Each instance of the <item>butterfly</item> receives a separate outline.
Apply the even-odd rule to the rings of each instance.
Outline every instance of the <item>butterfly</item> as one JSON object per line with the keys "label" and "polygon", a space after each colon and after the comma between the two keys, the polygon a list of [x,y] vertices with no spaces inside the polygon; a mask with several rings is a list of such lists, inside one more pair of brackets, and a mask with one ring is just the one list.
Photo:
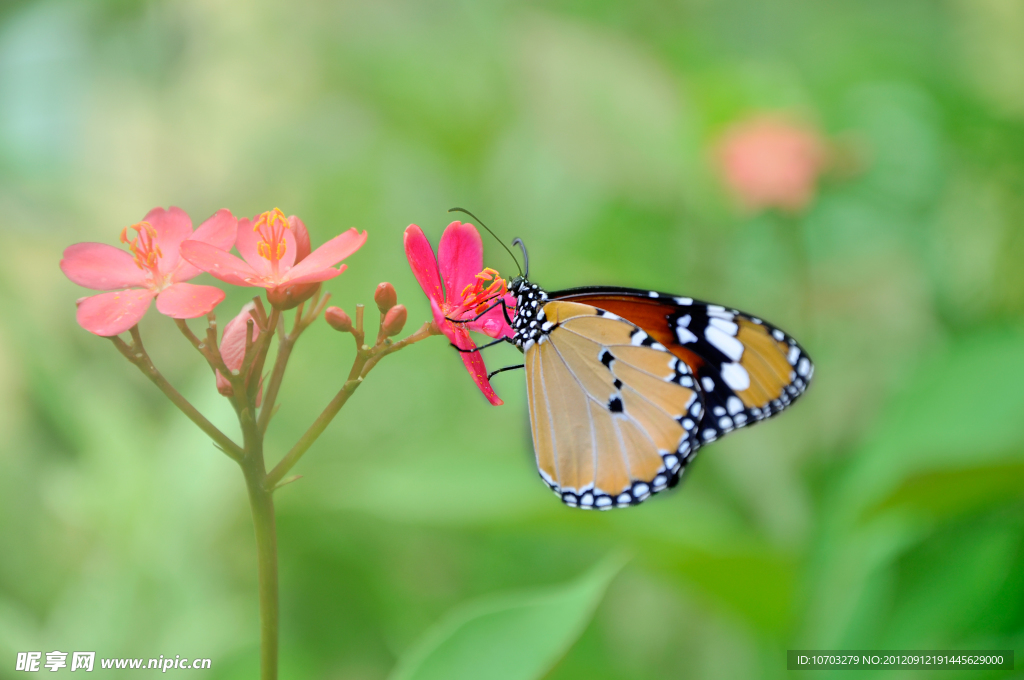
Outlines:
{"label": "butterfly", "polygon": [[640,289],[594,286],[548,292],[528,279],[529,263],[524,243],[515,239],[523,254],[525,271],[510,281],[507,288],[517,302],[511,314],[503,298],[490,307],[502,307],[514,334],[477,349],[508,340],[524,353],[524,364],[496,370],[487,377],[509,369],[525,368],[532,438],[541,479],[570,507],[602,510],[637,505],[660,491],[675,486],[700,447],[785,410],[806,391],[815,367],[804,349],[788,334],[762,319],[734,309],[686,297]]}

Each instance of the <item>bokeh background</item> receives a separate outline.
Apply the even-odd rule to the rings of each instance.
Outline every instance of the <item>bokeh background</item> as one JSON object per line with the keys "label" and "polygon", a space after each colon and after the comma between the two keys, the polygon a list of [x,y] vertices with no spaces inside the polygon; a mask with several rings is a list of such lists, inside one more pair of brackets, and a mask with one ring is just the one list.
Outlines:
{"label": "bokeh background", "polygon": [[[99,656],[212,656],[211,678],[254,677],[257,660],[254,542],[241,475],[112,346],[74,324],[74,299],[87,293],[64,279],[56,265],[66,244],[89,240],[109,242],[155,205],[179,205],[199,222],[223,206],[245,216],[278,206],[305,219],[316,244],[353,225],[369,231],[369,241],[328,289],[349,313],[383,280],[394,282],[415,328],[430,312],[403,258],[402,231],[419,223],[436,243],[454,204],[472,209],[506,240],[519,235],[530,247],[532,278],[549,289],[599,283],[655,288],[725,303],[769,319],[798,336],[818,365],[813,388],[789,413],[705,448],[678,490],[626,511],[598,514],[564,509],[539,480],[532,461],[522,376],[511,372],[494,379],[505,406],[489,407],[441,338],[415,345],[382,363],[299,466],[304,478],[278,492],[284,678],[381,679],[450,612],[484,597],[564,588],[612,553],[631,556],[558,662],[541,674],[550,680],[782,677],[787,648],[1024,648],[1024,5],[1014,0],[812,2],[804,0],[471,2],[465,1],[287,2],[227,0],[5,1],[0,10],[0,677],[12,677],[16,651],[95,650]],[[354,353],[350,339],[319,323],[298,344],[268,441],[272,459],[286,450],[340,385]],[[230,429],[232,414],[200,358],[153,309],[141,327],[159,367],[196,405]],[[506,254],[488,240],[487,264],[514,275]],[[232,289],[220,315],[233,317],[248,293]],[[498,348],[487,359],[495,367],[517,361],[513,348]],[[964,679],[1007,674],[961,671]]]}

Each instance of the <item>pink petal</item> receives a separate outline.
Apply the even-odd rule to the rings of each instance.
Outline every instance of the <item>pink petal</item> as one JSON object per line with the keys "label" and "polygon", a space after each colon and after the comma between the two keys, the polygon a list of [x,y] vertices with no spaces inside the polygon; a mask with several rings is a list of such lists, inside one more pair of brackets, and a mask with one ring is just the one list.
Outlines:
{"label": "pink petal", "polygon": [[295,263],[300,262],[311,253],[311,243],[308,231],[302,220],[293,215],[288,217],[289,223],[296,241],[296,252]]}
{"label": "pink petal", "polygon": [[128,289],[88,297],[79,301],[76,316],[78,323],[87,330],[97,335],[105,337],[118,335],[136,325],[146,312],[155,293],[148,289]]}
{"label": "pink petal", "polygon": [[[492,405],[502,405],[503,401],[496,395],[487,378],[487,370],[482,356],[477,352],[460,352],[465,367],[478,387]],[[472,349],[476,346],[465,329],[455,326],[455,339],[452,343],[462,349]]]}
{"label": "pink petal", "polygon": [[[435,322],[448,340],[457,347],[464,349],[471,349],[476,347],[465,326],[459,325],[445,319],[443,312],[435,300],[431,299],[430,302]],[[496,395],[487,379],[487,372],[482,355],[476,352],[470,353],[460,352],[463,361],[472,378],[491,404],[496,405],[502,405],[503,401]]]}
{"label": "pink petal", "polygon": [[492,405],[503,405],[504,402],[495,393],[487,377],[487,370],[483,359],[479,353],[460,353],[467,370],[478,387]]}
{"label": "pink petal", "polygon": [[[254,302],[248,302],[242,308],[238,315],[228,322],[224,329],[220,348],[221,354],[226,366],[235,372],[240,369],[244,361],[245,347],[248,332],[247,325],[248,319],[252,318],[251,312],[255,307]],[[254,322],[253,333],[253,340],[259,337],[259,328]]]}
{"label": "pink petal", "polygon": [[60,265],[61,270],[70,280],[79,285],[98,290],[107,290],[146,285],[146,273],[137,267],[132,256],[128,252],[109,245],[97,243],[77,243],[65,249]]}
{"label": "pink petal", "polygon": [[183,319],[193,318],[206,315],[224,299],[225,293],[221,289],[211,286],[182,283],[175,283],[158,294],[156,304],[159,312],[172,318]]}
{"label": "pink petal", "polygon": [[202,270],[227,283],[242,286],[256,286],[267,287],[260,276],[245,262],[225,251],[206,243],[187,239],[181,246],[181,254],[188,262]]}
{"label": "pink petal", "polygon": [[[429,300],[435,323],[450,342],[457,345],[461,341],[457,324],[447,319],[444,313],[436,300],[432,298]],[[465,336],[465,333],[460,334]]]}
{"label": "pink petal", "polygon": [[284,276],[282,286],[286,287],[294,285],[328,280],[338,276],[347,269],[347,265],[343,264],[338,269],[328,268],[317,270],[301,276],[295,277],[291,276],[294,269]]}
{"label": "pink petal", "polygon": [[[511,338],[514,332],[505,319],[505,315],[500,305],[484,314],[480,319],[466,324],[467,328],[472,331],[483,333],[493,338],[506,337]],[[506,306],[510,317],[514,318],[514,313],[516,301],[514,296],[508,293],[505,297]]]}
{"label": "pink petal", "polygon": [[157,242],[162,253],[159,263],[159,268],[162,273],[168,273],[174,271],[180,261],[179,247],[182,242],[192,235],[192,222],[188,215],[181,209],[173,206],[166,210],[161,207],[153,208],[144,219],[152,225],[157,233]]}
{"label": "pink petal", "polygon": [[[228,209],[221,209],[201,224],[199,228],[186,240],[202,242],[229,252],[235,241],[238,221]],[[200,273],[199,268],[185,261],[181,261],[172,278],[174,282],[187,281]]]}
{"label": "pink petal", "polygon": [[[257,244],[262,240],[262,236],[254,230],[253,221],[243,218],[239,220],[235,245],[241,255],[253,270],[269,278],[272,274],[271,262],[259,255]],[[283,273],[288,271],[294,263],[297,252],[297,244],[291,229],[284,229],[285,251],[278,264],[279,272]]]}
{"label": "pink petal", "polygon": [[440,301],[444,299],[444,292],[441,286],[436,258],[428,240],[421,229],[413,223],[405,231],[404,242],[407,258],[413,273],[428,299]]}
{"label": "pink petal", "polygon": [[439,243],[438,254],[439,269],[444,283],[446,295],[449,301],[459,300],[466,286],[475,282],[475,275],[483,269],[483,247],[481,238],[475,227],[471,224],[454,221],[446,228]]}
{"label": "pink petal", "polygon": [[367,236],[366,230],[360,233],[355,228],[351,228],[323,244],[291,269],[284,275],[282,282],[298,283],[325,280],[324,278],[309,278],[315,273],[326,270],[354,253],[365,243]]}

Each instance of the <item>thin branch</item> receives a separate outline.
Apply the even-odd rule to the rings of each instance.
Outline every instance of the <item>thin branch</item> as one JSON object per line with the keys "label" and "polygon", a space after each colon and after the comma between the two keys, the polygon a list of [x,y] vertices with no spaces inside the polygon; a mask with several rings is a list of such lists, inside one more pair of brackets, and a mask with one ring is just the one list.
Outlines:
{"label": "thin branch", "polygon": [[[268,489],[274,489],[278,484],[324,431],[373,367],[385,356],[432,335],[440,333],[431,322],[426,322],[421,328],[406,338],[398,342],[379,345],[373,348],[359,348],[347,380],[332,400],[297,442],[267,476],[265,482]],[[357,307],[357,325],[353,332],[353,336],[361,329],[362,305]]]}
{"label": "thin branch", "polygon": [[165,379],[155,366],[145,350],[136,325],[130,331],[134,342],[130,346],[117,336],[111,338],[114,345],[122,355],[139,368],[170,400],[185,415],[213,440],[216,445],[235,461],[241,461],[243,453],[242,449],[207,419],[182,395]]}
{"label": "thin branch", "polygon": [[270,344],[281,320],[280,310],[273,308],[268,325],[256,341],[254,355],[252,359],[247,355],[244,360],[241,374],[247,382],[247,396],[250,404],[255,408],[255,398],[257,393]]}
{"label": "thin branch", "polygon": [[279,341],[276,360],[263,398],[258,420],[258,427],[261,434],[266,432],[272,414],[275,408],[275,404],[295,340],[292,336],[282,333]]}

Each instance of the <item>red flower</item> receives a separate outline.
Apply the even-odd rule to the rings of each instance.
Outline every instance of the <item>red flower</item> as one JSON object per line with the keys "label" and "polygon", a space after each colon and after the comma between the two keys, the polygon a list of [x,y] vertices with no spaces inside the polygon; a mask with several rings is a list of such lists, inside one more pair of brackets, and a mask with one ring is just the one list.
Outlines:
{"label": "red flower", "polygon": [[305,228],[296,216],[286,217],[279,208],[258,215],[252,222],[245,218],[239,220],[235,245],[243,259],[230,254],[226,248],[218,248],[210,244],[191,242],[182,245],[181,255],[192,264],[225,282],[241,286],[262,287],[272,292],[279,292],[293,285],[324,281],[339,276],[346,268],[346,264],[336,269],[332,267],[358,250],[366,240],[367,234],[352,228],[328,241],[296,263],[300,248],[295,233],[305,234]]}
{"label": "red flower", "polygon": [[225,293],[216,287],[183,283],[201,273],[198,268],[180,258],[179,245],[193,243],[216,249],[230,248],[234,240],[237,220],[227,209],[219,210],[193,233],[191,219],[177,206],[166,210],[158,207],[150,211],[143,221],[121,231],[121,242],[128,244],[129,252],[101,243],[78,243],[67,248],[60,263],[61,269],[70,280],[89,289],[115,291],[80,299],[76,314],[79,325],[99,336],[117,336],[139,322],[155,296],[158,311],[174,318],[192,318],[205,315],[224,299]]}
{"label": "red flower", "polygon": [[790,122],[780,117],[762,115],[751,118],[733,126],[721,140],[718,151],[724,180],[732,192],[747,209],[755,211],[774,207],[790,212],[800,212],[813,200],[818,178],[826,167],[828,152],[825,141],[813,129]]}
{"label": "red flower", "polygon": [[[454,345],[461,349],[475,349],[475,345],[468,331],[481,332],[493,338],[510,337],[514,334],[506,321],[500,305],[485,314],[481,318],[463,323],[456,323],[447,319],[472,319],[503,297],[511,315],[516,299],[507,292],[504,282],[493,269],[483,270],[483,245],[479,234],[473,225],[454,221],[446,228],[441,238],[436,259],[429,242],[421,229],[411,224],[405,231],[405,249],[412,271],[430,301],[435,324]],[[503,403],[493,390],[487,378],[487,372],[482,356],[476,352],[461,352],[461,356],[467,369],[479,388],[492,404],[499,405]]]}

